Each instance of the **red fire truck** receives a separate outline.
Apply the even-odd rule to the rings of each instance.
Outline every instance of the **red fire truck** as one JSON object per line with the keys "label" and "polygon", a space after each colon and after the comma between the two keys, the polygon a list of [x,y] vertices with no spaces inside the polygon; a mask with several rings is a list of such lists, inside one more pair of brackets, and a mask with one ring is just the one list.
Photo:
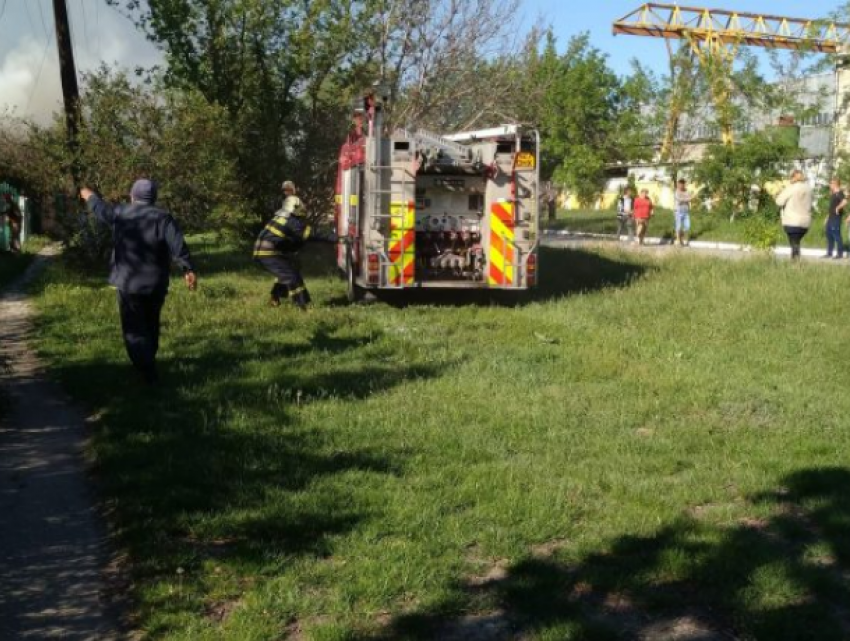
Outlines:
{"label": "red fire truck", "polygon": [[379,89],[367,95],[354,111],[354,126],[340,152],[336,194],[337,265],[347,281],[347,296],[353,303],[370,290],[406,290],[419,288],[478,289],[521,292],[537,285],[539,226],[539,134],[514,124],[476,131],[439,135],[421,130],[398,129],[387,134],[383,117],[386,98]]}

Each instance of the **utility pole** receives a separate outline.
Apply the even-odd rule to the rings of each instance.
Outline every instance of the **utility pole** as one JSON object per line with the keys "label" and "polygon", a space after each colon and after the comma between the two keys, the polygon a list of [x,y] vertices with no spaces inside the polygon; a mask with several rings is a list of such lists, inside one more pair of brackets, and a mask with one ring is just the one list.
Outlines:
{"label": "utility pole", "polygon": [[79,123],[79,91],[67,10],[66,0],[53,0],[53,4],[62,89],[66,121],[67,144],[72,158],[71,172],[76,187],[80,187],[80,168],[77,158]]}

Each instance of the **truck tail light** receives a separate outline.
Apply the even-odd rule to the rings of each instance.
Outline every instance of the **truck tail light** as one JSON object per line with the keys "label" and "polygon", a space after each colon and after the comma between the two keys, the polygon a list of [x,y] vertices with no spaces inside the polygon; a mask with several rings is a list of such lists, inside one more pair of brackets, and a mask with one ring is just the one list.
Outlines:
{"label": "truck tail light", "polygon": [[379,284],[379,279],[380,263],[378,254],[372,253],[367,255],[368,278],[368,282],[371,284]]}
{"label": "truck tail light", "polygon": [[537,256],[533,253],[528,256],[526,264],[526,268],[527,284],[530,286],[536,285],[537,280],[536,267],[537,267],[536,262]]}

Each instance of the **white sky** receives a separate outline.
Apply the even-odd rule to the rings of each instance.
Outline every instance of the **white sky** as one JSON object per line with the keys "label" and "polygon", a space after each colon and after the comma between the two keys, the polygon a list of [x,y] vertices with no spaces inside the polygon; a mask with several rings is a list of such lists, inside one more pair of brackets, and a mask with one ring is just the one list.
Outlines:
{"label": "white sky", "polygon": [[[0,111],[11,110],[15,115],[31,117],[41,122],[49,121],[51,113],[61,109],[61,91],[52,4],[52,0],[0,0]],[[66,0],[68,9],[78,74],[95,69],[103,62],[132,70],[139,66],[147,68],[162,62],[162,56],[136,29],[134,25],[116,10],[107,6],[105,0]]]}

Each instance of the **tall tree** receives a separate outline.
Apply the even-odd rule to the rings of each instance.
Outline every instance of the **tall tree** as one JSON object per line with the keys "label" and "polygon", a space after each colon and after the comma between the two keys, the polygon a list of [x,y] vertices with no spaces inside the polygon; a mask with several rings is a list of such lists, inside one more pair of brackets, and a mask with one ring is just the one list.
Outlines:
{"label": "tall tree", "polygon": [[498,109],[475,111],[483,105],[499,104],[499,95],[508,93],[505,78],[496,73],[506,52],[511,50],[518,0],[243,0],[106,0],[123,9],[167,55],[166,78],[171,85],[197,88],[207,99],[225,107],[242,142],[239,164],[249,194],[258,207],[268,207],[284,174],[307,186],[319,211],[328,206],[332,182],[328,178],[337,146],[347,131],[351,101],[378,79],[390,85],[394,100],[389,113],[392,124],[455,128],[493,118]]}
{"label": "tall tree", "polygon": [[332,0],[150,0],[144,4],[134,0],[106,0],[125,9],[147,36],[165,51],[167,66],[165,76],[169,85],[196,89],[210,101],[227,109],[236,134],[241,138],[239,164],[246,191],[256,208],[267,209],[279,194],[279,183],[285,175],[303,184],[312,182],[304,168],[316,166],[315,154],[327,154],[325,144],[299,145],[304,136],[314,141],[323,134],[341,139],[346,129],[346,91],[330,96],[327,87],[348,85],[338,79],[354,72],[357,61],[368,57],[367,49],[358,36],[371,18],[360,1]]}
{"label": "tall tree", "polygon": [[609,163],[624,159],[627,154],[624,139],[623,116],[636,117],[639,111],[639,98],[625,93],[621,81],[609,67],[604,54],[591,46],[587,34],[571,38],[563,55],[557,56],[554,37],[549,34],[542,55],[542,69],[553,76],[543,99],[539,115],[545,154],[554,167],[553,177],[573,191],[582,202],[591,203],[602,190],[606,176],[606,167]]}

